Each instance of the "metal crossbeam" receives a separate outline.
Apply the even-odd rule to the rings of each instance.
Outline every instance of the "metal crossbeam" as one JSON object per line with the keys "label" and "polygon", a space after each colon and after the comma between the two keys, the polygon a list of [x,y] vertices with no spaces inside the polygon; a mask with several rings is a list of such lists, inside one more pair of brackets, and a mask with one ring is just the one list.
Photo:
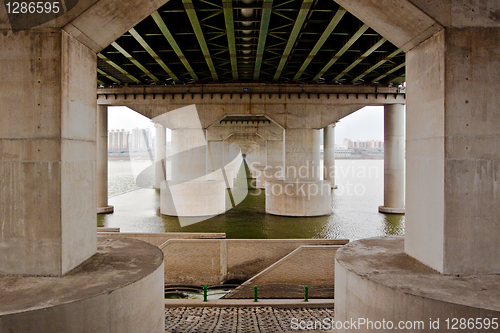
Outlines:
{"label": "metal crossbeam", "polygon": [[393,68],[387,72],[383,74],[371,81],[372,83],[374,82],[378,82],[382,79],[393,73],[402,68],[405,66],[406,62],[403,63]]}
{"label": "metal crossbeam", "polygon": [[98,68],[97,67],[97,72],[102,75],[115,82],[119,84],[121,84],[121,81],[120,81],[107,73],[102,70]]}
{"label": "metal crossbeam", "polygon": [[182,0],[185,9],[194,31],[201,48],[207,64],[209,68],[212,78],[215,83],[219,81],[216,70],[211,57],[210,52],[206,43],[200,23],[198,19],[194,5],[192,0]]}
{"label": "metal crossbeam", "polygon": [[139,84],[143,83],[139,80],[115,63],[102,54],[100,52],[97,56],[102,59],[110,65],[128,77],[133,81]]}
{"label": "metal crossbeam", "polygon": [[376,69],[399,54],[403,51],[400,49],[399,49],[395,51],[382,60],[378,62],[378,63],[371,67],[363,73],[355,78],[355,79],[351,81],[353,83],[358,81]]}
{"label": "metal crossbeam", "polygon": [[295,76],[294,75],[293,81],[297,81],[301,76],[305,70],[309,65],[320,49],[330,36],[340,21],[347,11],[341,7],[340,7],[321,36],[316,44],[311,51]]}
{"label": "metal crossbeam", "polygon": [[165,71],[175,82],[181,82],[178,78],[162,60],[150,46],[140,35],[134,28],[133,28],[129,30],[129,32],[141,45],[153,58]]}
{"label": "metal crossbeam", "polygon": [[335,55],[312,80],[313,82],[317,82],[319,78],[321,78],[332,65],[336,63],[341,56],[362,36],[364,32],[369,29],[368,25],[364,24],[349,40]]}
{"label": "metal crossbeam", "polygon": [[364,53],[350,65],[335,77],[332,81],[332,82],[336,82],[349,72],[360,63],[364,60],[370,55],[374,52],[380,47],[387,41],[385,38],[382,38],[374,45]]}
{"label": "metal crossbeam", "polygon": [[309,12],[311,6],[314,0],[304,0],[302,4],[298,15],[284,51],[279,64],[276,72],[273,78],[273,81],[277,81],[280,77],[284,67],[291,53],[292,49],[296,42],[300,32]]}
{"label": "metal crossbeam", "polygon": [[147,69],[139,62],[128,53],[128,52],[115,42],[114,41],[111,45],[123,55],[130,61],[140,69],[156,83],[160,83],[160,80]]}
{"label": "metal crossbeam", "polygon": [[160,15],[156,10],[151,16],[173,49],[188,72],[195,82],[200,82],[199,78],[187,60],[183,53],[170,31],[167,27]]}
{"label": "metal crossbeam", "polygon": [[271,14],[273,4],[273,0],[264,0],[262,10],[259,37],[256,56],[254,73],[253,78],[254,81],[259,81],[260,73],[262,62],[266,41],[268,33]]}

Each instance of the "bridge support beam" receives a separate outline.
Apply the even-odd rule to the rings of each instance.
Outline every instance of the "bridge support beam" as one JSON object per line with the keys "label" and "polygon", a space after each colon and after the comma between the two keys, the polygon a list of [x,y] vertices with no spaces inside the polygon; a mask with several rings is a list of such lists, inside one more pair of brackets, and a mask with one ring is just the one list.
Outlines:
{"label": "bridge support beam", "polygon": [[332,213],[331,202],[331,182],[320,180],[321,171],[320,160],[320,131],[315,129],[304,129],[294,128],[285,130],[285,180],[267,180],[266,187],[266,212],[270,214],[288,216],[315,216],[328,215]]}
{"label": "bridge support beam", "polygon": [[336,189],[338,185],[335,185],[335,128],[336,124],[334,123],[324,128],[324,170],[323,168],[324,174],[324,180],[329,181],[332,189]]}
{"label": "bridge support beam", "polygon": [[107,106],[99,105],[97,112],[97,177],[96,181],[97,213],[114,213],[114,207],[108,204],[108,124],[108,113]]}
{"label": "bridge support beam", "polygon": [[166,180],[166,130],[164,126],[160,124],[155,124],[155,138],[154,142],[155,150],[155,183],[153,187],[156,189],[160,189],[160,185],[161,181]]}
{"label": "bridge support beam", "polygon": [[404,129],[405,123],[404,116],[405,110],[402,104],[385,105],[384,116],[384,205],[379,207],[379,212],[393,214],[405,214],[404,190],[405,180],[405,146]]}

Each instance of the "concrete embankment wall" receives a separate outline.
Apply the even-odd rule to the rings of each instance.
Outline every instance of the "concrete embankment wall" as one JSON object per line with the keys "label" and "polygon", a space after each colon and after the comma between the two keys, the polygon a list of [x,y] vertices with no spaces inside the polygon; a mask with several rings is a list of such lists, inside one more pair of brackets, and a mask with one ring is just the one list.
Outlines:
{"label": "concrete embankment wall", "polygon": [[[160,246],[165,258],[165,283],[175,285],[215,285],[233,281],[243,282],[253,277],[300,247],[306,245],[327,246],[347,244],[347,240],[294,239],[279,240],[266,239],[170,239]],[[308,251],[299,254],[307,256],[303,261],[310,261],[310,266],[320,265],[324,252],[320,249],[321,256]],[[334,253],[330,252],[331,258],[331,270],[334,265]],[[330,281],[333,286],[333,279],[332,274],[327,274]]]}
{"label": "concrete embankment wall", "polygon": [[336,245],[325,245],[315,246],[305,245],[298,248],[286,256],[264,270],[247,281],[227,295],[223,298],[238,299],[252,298],[254,294],[254,286],[258,286],[258,298],[304,298],[304,286],[309,286],[309,297],[314,298],[334,298],[335,262],[335,257],[336,251],[342,246]]}
{"label": "concrete embankment wall", "polygon": [[98,232],[98,235],[102,235],[104,236],[109,235],[120,238],[122,237],[135,239],[143,241],[149,243],[158,247],[160,246],[170,239],[174,238],[177,239],[222,239],[226,237],[224,233],[159,233],[121,233],[118,228],[118,232],[114,231],[108,232]]}

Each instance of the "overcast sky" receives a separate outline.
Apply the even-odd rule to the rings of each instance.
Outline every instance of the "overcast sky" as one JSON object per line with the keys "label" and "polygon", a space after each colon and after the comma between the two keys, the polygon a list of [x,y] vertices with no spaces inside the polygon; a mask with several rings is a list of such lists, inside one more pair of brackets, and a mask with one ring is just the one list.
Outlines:
{"label": "overcast sky", "polygon": [[[342,145],[344,138],[364,140],[383,140],[384,135],[383,114],[384,107],[380,106],[375,107],[366,107],[340,120],[336,127],[336,145]],[[154,125],[149,119],[132,110],[125,107],[114,107],[112,106],[108,108],[108,129],[123,129],[130,132],[135,127],[144,128],[150,128],[154,136]]]}

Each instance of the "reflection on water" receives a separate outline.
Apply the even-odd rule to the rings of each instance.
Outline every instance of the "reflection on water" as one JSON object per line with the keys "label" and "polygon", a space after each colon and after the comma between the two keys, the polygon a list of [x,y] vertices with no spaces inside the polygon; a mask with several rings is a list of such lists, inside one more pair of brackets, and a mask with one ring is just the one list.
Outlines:
{"label": "reflection on water", "polygon": [[[180,226],[178,218],[159,215],[159,191],[152,189],[140,189],[110,198],[109,203],[115,206],[115,214],[98,215],[97,221],[99,226],[120,227],[123,232],[225,232],[228,238],[325,238],[329,239],[342,238],[353,240],[362,238],[386,235],[404,235],[404,215],[387,215],[378,213],[378,206],[383,204],[383,160],[337,160],[336,165],[336,175],[339,188],[333,191],[332,200],[333,214],[329,216],[315,217],[284,217],[265,214],[265,192],[257,189],[248,189],[249,194],[239,205],[223,214],[195,224],[184,227]],[[111,183],[116,179],[123,179],[124,171],[120,177],[109,176],[110,193],[124,187],[123,184],[117,185]],[[110,161],[109,170],[124,168],[126,162]],[[151,162],[139,161],[146,167]],[[246,182],[236,181],[240,186]],[[120,167],[112,164],[123,163]],[[236,187],[233,191],[239,191]]]}

